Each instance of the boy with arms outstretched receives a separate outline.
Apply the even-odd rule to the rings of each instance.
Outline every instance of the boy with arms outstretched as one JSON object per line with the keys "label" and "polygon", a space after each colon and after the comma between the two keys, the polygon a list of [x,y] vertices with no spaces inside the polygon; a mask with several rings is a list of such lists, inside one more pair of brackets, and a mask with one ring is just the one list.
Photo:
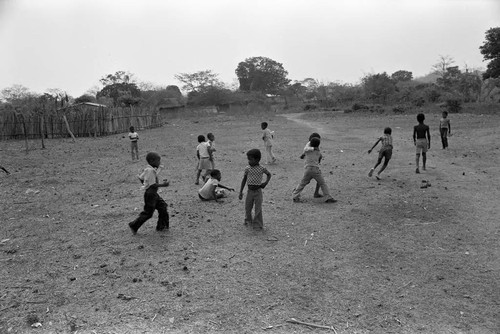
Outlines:
{"label": "boy with arms outstretched", "polygon": [[[248,164],[245,168],[240,190],[239,197],[240,201],[243,197],[243,191],[246,183],[248,187],[245,203],[245,225],[250,224],[259,229],[263,229],[263,221],[262,208],[263,196],[262,191],[268,184],[271,178],[271,173],[264,167],[259,164],[261,157],[261,152],[257,149],[252,149],[247,152]],[[266,181],[262,182],[264,173],[267,176]],[[254,216],[252,219],[252,208],[254,208]]]}
{"label": "boy with arms outstretched", "polygon": [[310,145],[313,149],[305,152],[305,169],[303,177],[299,184],[293,191],[292,198],[294,202],[300,202],[300,194],[307,184],[309,184],[312,179],[315,179],[320,186],[324,195],[326,198],[325,203],[333,203],[338,202],[329,194],[329,189],[325,182],[320,170],[319,165],[322,159],[322,156],[319,150],[320,138],[315,137],[310,140]]}
{"label": "boy with arms outstretched", "polygon": [[145,191],[144,196],[144,209],[134,221],[129,223],[129,226],[134,236],[138,230],[146,221],[152,217],[155,210],[158,210],[158,219],[156,229],[158,231],[162,231],[169,228],[169,216],[166,203],[158,194],[158,187],[165,187],[169,186],[169,182],[165,179],[162,183],[159,183],[158,178],[158,174],[160,170],[160,165],[161,159],[160,155],[154,152],[149,152],[146,156],[146,160],[149,164],[139,176],[138,176],[143,185],[142,187]]}
{"label": "boy with arms outstretched", "polygon": [[225,189],[230,191],[234,191],[234,189],[225,186],[219,183],[221,179],[221,172],[216,169],[210,171],[210,176],[206,182],[203,186],[198,192],[199,198],[204,201],[214,200],[218,203],[218,199],[225,197],[225,195],[219,188]]}
{"label": "boy with arms outstretched", "polygon": [[372,176],[374,171],[382,161],[384,157],[384,163],[378,172],[376,176],[377,180],[380,180],[380,174],[384,171],[388,164],[392,156],[393,147],[392,142],[392,130],[389,126],[384,129],[384,135],[378,139],[372,147],[372,148],[367,151],[369,155],[375,147],[380,142],[383,144],[380,150],[377,162],[373,168],[370,171],[368,175],[370,177]]}
{"label": "boy with arms outstretched", "polygon": [[414,126],[413,137],[414,143],[416,147],[416,174],[420,173],[419,166],[420,155],[422,155],[422,162],[424,172],[426,169],[426,154],[427,150],[431,148],[431,142],[430,131],[429,126],[424,124],[425,116],[423,113],[419,113],[417,116],[418,125]]}

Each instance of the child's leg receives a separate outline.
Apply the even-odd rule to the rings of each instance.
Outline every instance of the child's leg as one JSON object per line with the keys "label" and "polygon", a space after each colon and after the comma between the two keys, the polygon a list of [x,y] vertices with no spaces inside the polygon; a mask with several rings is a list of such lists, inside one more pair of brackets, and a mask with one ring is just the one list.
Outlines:
{"label": "child's leg", "polygon": [[200,169],[198,169],[197,172],[195,183],[197,185],[199,184],[199,180],[202,170]]}
{"label": "child's leg", "polygon": [[302,179],[299,184],[293,191],[292,195],[292,199],[297,200],[300,198],[300,194],[307,184],[309,184],[311,180],[313,177],[312,168],[306,168],[304,175]]}
{"label": "child's leg", "polygon": [[132,159],[133,161],[135,157],[134,150],[134,142],[131,142],[131,151]]}
{"label": "child's leg", "polygon": [[318,183],[319,184],[326,199],[326,200],[334,198],[330,195],[329,189],[323,177],[320,169],[318,168],[317,168],[313,176],[313,177]]}
{"label": "child's leg", "polygon": [[381,168],[377,174],[378,175],[380,175],[386,168],[390,160],[391,159],[386,157],[384,160],[384,163]]}
{"label": "child's leg", "polygon": [[158,210],[158,219],[156,229],[157,231],[161,231],[165,229],[169,229],[169,221],[168,206],[166,202],[159,196],[158,197],[158,198],[156,206],[156,210]]}
{"label": "child's leg", "polygon": [[416,173],[419,173],[419,167],[420,153],[416,153]]}
{"label": "child's leg", "polygon": [[262,189],[259,189],[255,191],[254,200],[254,204],[255,212],[253,222],[254,226],[262,229],[263,227],[263,221],[262,206],[263,198]]}
{"label": "child's leg", "polygon": [[139,215],[139,217],[129,224],[130,227],[134,233],[149,219],[152,217],[156,207],[157,198],[159,197],[157,193],[149,193],[146,191],[144,195],[144,200],[145,202],[143,211]]}
{"label": "child's leg", "polygon": [[319,193],[320,187],[320,185],[317,181],[316,184],[314,194],[313,196],[316,198],[319,198],[324,196]]}
{"label": "child's leg", "polygon": [[426,168],[426,152],[422,152],[422,157],[423,169],[425,172]]}
{"label": "child's leg", "polygon": [[252,217],[252,210],[254,203],[254,195],[255,191],[248,189],[247,192],[245,200],[245,225],[250,224],[251,224],[253,220]]}

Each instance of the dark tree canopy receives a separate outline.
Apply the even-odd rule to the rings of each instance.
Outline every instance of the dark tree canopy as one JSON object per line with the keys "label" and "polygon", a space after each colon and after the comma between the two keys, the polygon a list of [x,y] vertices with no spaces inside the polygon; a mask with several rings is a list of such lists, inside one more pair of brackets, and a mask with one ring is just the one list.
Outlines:
{"label": "dark tree canopy", "polygon": [[486,39],[483,45],[479,47],[480,51],[483,56],[484,60],[490,60],[487,66],[486,70],[483,74],[483,79],[494,78],[500,78],[500,26],[495,28],[490,28],[486,33]]}
{"label": "dark tree canopy", "polygon": [[140,91],[134,83],[115,83],[106,86],[95,96],[98,98],[103,97],[107,97],[113,99],[114,106],[118,106],[123,105],[127,106],[134,105],[139,103],[141,94]]}
{"label": "dark tree canopy", "polygon": [[287,77],[288,73],[283,67],[283,65],[267,57],[253,57],[247,58],[244,62],[240,62],[235,72],[238,78],[240,85],[240,90],[245,91],[259,91],[265,93],[276,94],[287,86],[290,81]]}
{"label": "dark tree canopy", "polygon": [[380,103],[386,103],[388,98],[395,90],[395,85],[393,80],[388,76],[386,72],[368,75],[362,79],[362,84],[367,98]]}
{"label": "dark tree canopy", "polygon": [[406,81],[410,81],[413,79],[413,75],[411,71],[401,70],[394,72],[391,76],[392,79],[397,82]]}
{"label": "dark tree canopy", "polygon": [[212,87],[223,87],[223,83],[218,79],[218,74],[211,71],[213,70],[205,70],[192,73],[182,73],[175,75],[175,79],[183,83],[182,89],[188,92],[202,92]]}

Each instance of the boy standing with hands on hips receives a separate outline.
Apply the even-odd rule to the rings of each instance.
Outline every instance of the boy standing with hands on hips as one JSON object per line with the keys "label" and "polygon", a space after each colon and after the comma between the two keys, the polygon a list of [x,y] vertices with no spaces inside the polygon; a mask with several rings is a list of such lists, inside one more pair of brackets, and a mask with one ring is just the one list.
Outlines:
{"label": "boy standing with hands on hips", "polygon": [[[253,225],[257,229],[263,229],[263,221],[262,208],[263,196],[262,191],[268,184],[271,178],[271,173],[264,167],[259,164],[261,159],[261,152],[257,149],[252,149],[247,152],[248,164],[245,168],[240,190],[239,197],[240,201],[243,197],[243,191],[246,183],[248,187],[245,203],[245,225]],[[263,176],[265,173],[267,178],[265,182],[262,182]],[[253,207],[255,212],[252,219],[252,209]]]}

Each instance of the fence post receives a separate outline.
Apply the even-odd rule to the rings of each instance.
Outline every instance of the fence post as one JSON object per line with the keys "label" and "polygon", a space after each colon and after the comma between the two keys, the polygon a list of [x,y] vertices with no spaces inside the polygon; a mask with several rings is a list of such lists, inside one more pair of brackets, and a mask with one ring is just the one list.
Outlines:
{"label": "fence post", "polygon": [[70,127],[65,114],[64,116],[63,114],[63,119],[65,123],[67,131],[68,131],[72,138],[72,141],[75,142],[76,140],[71,130],[70,131]]}

